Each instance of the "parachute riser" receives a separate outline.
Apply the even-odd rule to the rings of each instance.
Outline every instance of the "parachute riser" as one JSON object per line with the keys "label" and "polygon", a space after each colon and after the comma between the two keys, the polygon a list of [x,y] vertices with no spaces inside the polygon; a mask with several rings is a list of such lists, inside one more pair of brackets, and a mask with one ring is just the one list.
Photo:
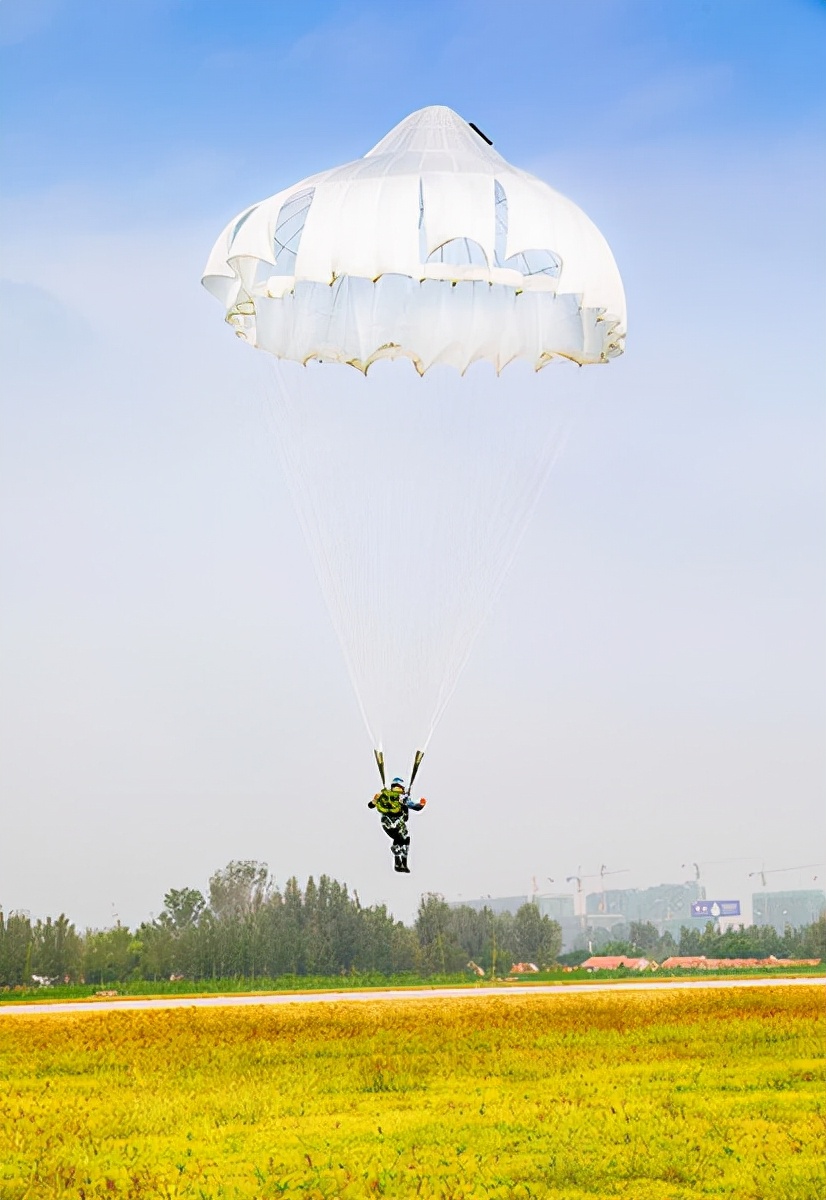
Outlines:
{"label": "parachute riser", "polygon": [[[424,756],[424,751],[418,749],[415,753],[413,766],[411,771],[410,782],[407,791],[410,792]],[[383,752],[379,750],[374,750],[374,755],[382,783],[382,787],[386,787],[385,765]]]}
{"label": "parachute riser", "polygon": [[425,752],[421,750],[416,750],[410,780],[408,787],[408,792],[412,791],[414,781]]}

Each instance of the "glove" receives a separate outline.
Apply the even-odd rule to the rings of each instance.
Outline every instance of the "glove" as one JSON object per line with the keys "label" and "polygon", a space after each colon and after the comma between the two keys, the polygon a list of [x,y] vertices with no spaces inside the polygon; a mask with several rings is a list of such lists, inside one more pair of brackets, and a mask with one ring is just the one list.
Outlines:
{"label": "glove", "polygon": [[426,799],[422,797],[419,802],[422,807],[425,807],[427,803]]}

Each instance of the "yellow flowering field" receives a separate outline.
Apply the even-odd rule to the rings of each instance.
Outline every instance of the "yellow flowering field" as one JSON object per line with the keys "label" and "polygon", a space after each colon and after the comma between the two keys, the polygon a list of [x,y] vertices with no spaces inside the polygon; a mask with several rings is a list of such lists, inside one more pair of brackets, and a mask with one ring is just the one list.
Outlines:
{"label": "yellow flowering field", "polygon": [[0,1197],[4,1200],[52,1198],[310,1198],[415,1197],[577,1200],[621,1196],[636,1200],[731,1197],[741,1200],[812,1200],[826,1195],[824,1171],[823,987],[480,998],[57,1015],[0,1016]]}

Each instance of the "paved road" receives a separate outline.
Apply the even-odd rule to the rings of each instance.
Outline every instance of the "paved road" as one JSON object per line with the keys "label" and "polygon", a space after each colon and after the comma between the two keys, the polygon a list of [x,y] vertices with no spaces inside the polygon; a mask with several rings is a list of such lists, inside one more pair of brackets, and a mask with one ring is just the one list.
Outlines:
{"label": "paved road", "polygon": [[791,977],[723,979],[603,982],[586,984],[565,984],[490,986],[467,988],[438,988],[418,990],[401,990],[286,993],[267,995],[242,994],[188,997],[164,996],[160,997],[25,1004],[0,1004],[0,1016],[9,1014],[44,1015],[85,1012],[190,1008],[204,1008],[319,1003],[400,1001],[465,998],[522,995],[539,996],[602,993],[613,990],[632,991],[711,990],[729,988],[816,986],[826,987],[826,978],[822,977]]}

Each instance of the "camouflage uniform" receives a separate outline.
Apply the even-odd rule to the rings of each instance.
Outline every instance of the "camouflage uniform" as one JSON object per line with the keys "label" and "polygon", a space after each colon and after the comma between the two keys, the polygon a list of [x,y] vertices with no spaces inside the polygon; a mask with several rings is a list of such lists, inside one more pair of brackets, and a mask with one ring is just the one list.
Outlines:
{"label": "camouflage uniform", "polygon": [[407,819],[409,810],[420,811],[424,806],[424,802],[413,802],[407,794],[395,788],[383,788],[368,804],[368,808],[374,808],[379,812],[382,826],[387,835],[391,838],[395,872],[409,873],[407,862],[410,838],[407,826]]}

